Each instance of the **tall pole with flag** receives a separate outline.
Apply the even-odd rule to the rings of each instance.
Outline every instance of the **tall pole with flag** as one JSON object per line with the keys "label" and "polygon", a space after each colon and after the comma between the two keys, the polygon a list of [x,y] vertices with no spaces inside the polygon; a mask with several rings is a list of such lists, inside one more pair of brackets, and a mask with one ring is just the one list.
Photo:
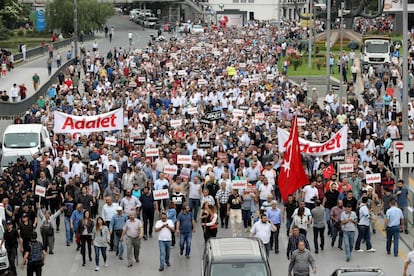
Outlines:
{"label": "tall pole with flag", "polygon": [[310,182],[302,165],[298,135],[297,116],[295,116],[289,137],[284,146],[286,150],[283,158],[280,170],[280,174],[278,180],[280,192],[283,200],[286,201],[289,194],[293,194],[297,190]]}

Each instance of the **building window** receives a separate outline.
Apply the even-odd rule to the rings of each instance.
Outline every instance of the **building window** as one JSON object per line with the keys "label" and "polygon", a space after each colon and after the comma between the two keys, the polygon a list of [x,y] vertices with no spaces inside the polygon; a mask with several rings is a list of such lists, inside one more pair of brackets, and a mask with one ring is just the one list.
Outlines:
{"label": "building window", "polygon": [[239,3],[239,0],[233,0],[233,3]]}
{"label": "building window", "polygon": [[247,0],[240,0],[240,3],[247,3]]}
{"label": "building window", "polygon": [[248,0],[248,3],[254,3],[254,0]]}

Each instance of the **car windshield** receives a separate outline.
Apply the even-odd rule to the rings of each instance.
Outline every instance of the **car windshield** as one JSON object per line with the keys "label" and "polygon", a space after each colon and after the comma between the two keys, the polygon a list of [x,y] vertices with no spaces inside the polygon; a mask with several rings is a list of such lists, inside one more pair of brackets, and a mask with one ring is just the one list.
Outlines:
{"label": "car windshield", "polygon": [[211,276],[233,276],[248,275],[267,276],[269,275],[266,269],[265,264],[261,263],[219,263],[217,264],[213,264],[211,270]]}
{"label": "car windshield", "polygon": [[[14,165],[17,161],[17,158],[21,157],[21,155],[6,156],[4,154],[1,160],[1,167],[7,167],[10,162],[13,162]],[[34,158],[30,155],[23,155],[28,162],[32,161],[33,159]]]}
{"label": "car windshield", "polygon": [[389,48],[389,46],[388,42],[385,42],[380,41],[376,42],[367,42],[366,45],[366,52],[369,53],[387,53]]}
{"label": "car windshield", "polygon": [[3,144],[4,142],[4,147],[9,148],[30,148],[37,147],[39,144],[39,137],[38,133],[7,133],[9,134],[5,134]]}

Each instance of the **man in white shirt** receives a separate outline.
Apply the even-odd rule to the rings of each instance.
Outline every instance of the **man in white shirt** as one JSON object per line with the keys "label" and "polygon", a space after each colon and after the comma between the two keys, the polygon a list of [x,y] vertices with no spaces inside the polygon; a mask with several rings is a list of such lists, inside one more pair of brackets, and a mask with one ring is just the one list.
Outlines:
{"label": "man in white shirt", "polygon": [[137,216],[140,212],[140,208],[142,204],[141,203],[139,199],[132,195],[131,189],[127,189],[125,192],[125,196],[123,197],[121,201],[120,206],[123,207],[124,213],[124,214],[128,215],[131,212],[136,212]]}
{"label": "man in white shirt", "polygon": [[77,175],[80,176],[83,170],[83,163],[80,162],[79,157],[74,155],[74,157],[73,155],[74,161],[73,160],[72,165],[71,172],[73,176]]}
{"label": "man in white shirt", "polygon": [[312,210],[315,206],[315,200],[318,199],[318,189],[314,186],[316,186],[316,181],[312,181],[310,185],[307,185],[303,188],[302,193],[302,198],[304,199],[305,205],[308,208]]}
{"label": "man in white shirt", "polygon": [[270,219],[269,221],[266,214],[261,214],[261,219],[254,224],[250,231],[250,237],[256,237],[260,239],[263,243],[265,247],[267,257],[269,257],[270,243],[270,238],[272,230],[276,230],[276,228],[271,221]]}
{"label": "man in white shirt", "polygon": [[119,169],[118,164],[115,159],[114,161],[112,158],[112,155],[110,154],[108,154],[106,162],[104,162],[103,170],[104,169],[105,169],[109,170],[109,166],[112,165],[115,169],[117,173],[119,173]]}
{"label": "man in white shirt", "polygon": [[167,219],[167,215],[164,211],[161,214],[161,219],[157,221],[154,228],[155,232],[159,232],[158,238],[159,242],[160,256],[160,264],[159,271],[163,271],[164,269],[164,265],[170,266],[169,257],[170,257],[170,253],[172,238],[172,232],[175,231],[174,223],[169,219]]}

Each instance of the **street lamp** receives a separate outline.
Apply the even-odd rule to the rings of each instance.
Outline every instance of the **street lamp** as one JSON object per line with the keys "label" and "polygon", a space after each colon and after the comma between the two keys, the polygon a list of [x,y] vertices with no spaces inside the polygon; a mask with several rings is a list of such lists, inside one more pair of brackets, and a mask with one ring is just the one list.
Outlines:
{"label": "street lamp", "polygon": [[339,95],[339,102],[340,106],[342,105],[343,89],[343,64],[342,56],[343,48],[343,21],[344,15],[350,14],[350,10],[345,10],[345,3],[343,2],[341,2],[341,6],[339,11],[340,23],[340,30],[339,28],[340,34],[340,79],[340,83],[339,90],[340,88]]}
{"label": "street lamp", "polygon": [[77,58],[78,54],[78,13],[77,0],[73,0],[74,8],[74,16],[73,20],[74,34],[74,53],[75,59]]}

